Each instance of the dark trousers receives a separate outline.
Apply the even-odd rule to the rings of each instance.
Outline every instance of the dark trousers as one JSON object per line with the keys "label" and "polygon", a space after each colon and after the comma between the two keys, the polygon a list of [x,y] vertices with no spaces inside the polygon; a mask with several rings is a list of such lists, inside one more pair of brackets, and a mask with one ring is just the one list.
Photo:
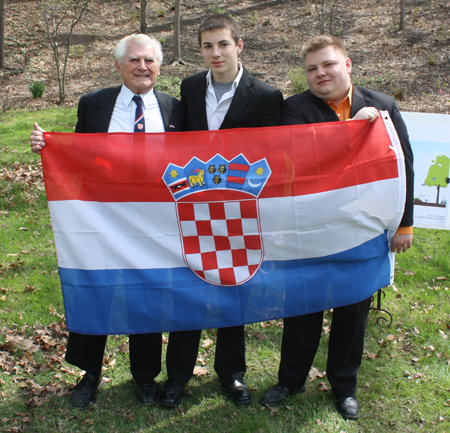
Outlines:
{"label": "dark trousers", "polygon": [[[338,398],[343,397],[356,396],[357,373],[361,364],[364,346],[364,339],[371,298],[358,303],[334,309],[329,340],[327,367],[327,376],[334,393]],[[305,383],[312,365],[321,338],[323,319],[323,311],[315,313],[284,319],[284,327],[281,352],[281,358],[278,377],[280,385],[291,389],[301,388]]]}
{"label": "dark trousers", "polygon": [[[137,381],[149,381],[158,375],[161,369],[162,338],[161,333],[147,333],[145,334],[134,334],[129,336],[130,369],[133,376]],[[100,375],[107,336],[101,335],[86,335],[70,332],[65,357],[66,361],[91,374]]]}
{"label": "dark trousers", "polygon": [[[236,327],[219,328],[217,332],[217,336],[214,368],[219,377],[224,380],[241,379],[244,377],[246,371],[245,356],[245,341],[244,326],[234,326]],[[171,332],[169,336],[169,340],[166,359],[168,379],[183,383],[187,382],[192,378],[197,356],[202,330]]]}

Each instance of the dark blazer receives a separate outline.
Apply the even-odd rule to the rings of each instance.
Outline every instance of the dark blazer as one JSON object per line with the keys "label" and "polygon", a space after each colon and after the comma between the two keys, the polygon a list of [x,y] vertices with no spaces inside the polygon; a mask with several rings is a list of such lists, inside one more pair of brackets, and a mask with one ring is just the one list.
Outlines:
{"label": "dark blazer", "polygon": [[[262,81],[254,77],[244,68],[242,77],[237,88],[228,111],[220,128],[225,129],[245,127],[255,127],[274,126],[278,124],[283,97],[282,93],[277,89],[268,85]],[[202,72],[183,79],[181,86],[181,102],[187,107],[187,129],[193,131],[204,130],[208,129],[206,110],[205,97],[207,88],[206,81],[207,71]]]}
{"label": "dark blazer", "polygon": [[[283,97],[280,91],[251,76],[244,67],[242,76],[231,103],[220,129],[276,126],[279,121]],[[238,379],[243,379],[246,371],[245,352],[245,340],[244,325],[218,329],[217,334],[214,368],[219,377],[226,381]],[[168,378],[185,384],[192,376],[196,361],[201,334],[201,330],[195,330],[170,333],[166,359]],[[186,108],[188,130],[196,131],[201,130],[208,130],[205,99],[206,93],[206,80],[207,70],[184,79],[181,85],[181,101]]]}
{"label": "dark blazer", "polygon": [[[107,133],[117,97],[122,87],[118,87],[102,89],[82,96],[79,102],[77,115],[78,119],[75,132],[80,133]],[[135,380],[146,382],[150,381],[159,374],[161,367],[161,333],[148,333],[144,334],[129,335],[130,347],[130,368]],[[107,335],[86,335],[70,332],[65,357],[66,361],[92,374],[99,375],[101,371],[103,356],[107,338]],[[154,91],[159,103],[166,132],[184,130],[184,106],[176,99],[166,94]]]}
{"label": "dark blazer", "polygon": [[[97,133],[108,132],[108,128],[115,105],[116,100],[121,90],[121,86],[118,87],[102,89],[82,96],[79,102],[77,115],[78,119],[75,132],[80,133]],[[184,106],[175,98],[163,93],[155,91],[155,95],[158,100],[163,120],[165,132],[184,131]]]}
{"label": "dark blazer", "polygon": [[[362,107],[374,107],[380,110],[388,111],[398,134],[403,151],[405,159],[407,190],[405,208],[403,217],[400,226],[407,227],[413,225],[413,192],[414,184],[413,155],[406,126],[402,118],[394,99],[384,94],[359,87],[353,86],[352,108],[351,113],[352,118]],[[315,96],[309,90],[300,95],[295,95],[285,100],[283,106],[280,123],[282,125],[305,124],[338,121],[340,120],[332,108],[322,99]]]}

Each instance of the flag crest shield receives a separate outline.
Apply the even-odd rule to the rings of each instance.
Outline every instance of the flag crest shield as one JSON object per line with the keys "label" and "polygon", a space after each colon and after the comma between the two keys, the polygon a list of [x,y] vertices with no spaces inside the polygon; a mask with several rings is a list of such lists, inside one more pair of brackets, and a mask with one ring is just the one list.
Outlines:
{"label": "flag crest shield", "polygon": [[264,249],[259,212],[258,197],[266,184],[271,172],[270,168],[265,158],[252,164],[241,154],[229,161],[218,154],[206,162],[194,157],[183,167],[170,163],[163,174],[163,179],[175,200],[178,224],[184,260],[187,266],[201,279],[211,284],[223,286],[233,286],[240,285],[248,281],[256,274],[264,258]]}

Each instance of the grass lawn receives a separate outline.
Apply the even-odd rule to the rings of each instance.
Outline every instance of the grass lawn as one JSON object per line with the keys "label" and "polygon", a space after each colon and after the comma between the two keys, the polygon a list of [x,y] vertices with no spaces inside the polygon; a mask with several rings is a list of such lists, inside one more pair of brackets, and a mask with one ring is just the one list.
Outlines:
{"label": "grass lawn", "polygon": [[[204,331],[198,373],[189,383],[181,406],[173,410],[141,407],[136,403],[129,370],[126,336],[109,337],[104,363],[105,386],[98,394],[97,402],[84,412],[72,408],[68,396],[71,386],[78,379],[79,371],[63,361],[66,332],[54,242],[40,169],[40,157],[30,152],[29,134],[35,120],[46,130],[73,132],[76,119],[75,110],[59,108],[37,112],[14,111],[3,113],[0,122],[0,383],[0,423],[2,432],[195,432],[199,431],[264,433],[293,432],[443,432],[450,432],[449,328],[450,324],[450,234],[446,231],[415,229],[414,246],[405,254],[397,255],[395,286],[386,288],[381,306],[393,315],[392,325],[388,328],[388,315],[372,311],[369,318],[364,359],[360,372],[358,395],[362,408],[361,418],[356,421],[345,421],[337,414],[324,372],[331,315],[326,316],[322,341],[314,365],[315,373],[307,384],[307,393],[286,400],[286,404],[275,410],[261,407],[257,401],[265,390],[276,383],[282,327],[280,321],[247,325],[247,382],[254,391],[254,402],[246,407],[237,407],[225,398],[213,370],[215,331]],[[157,381],[165,380],[164,368]]]}

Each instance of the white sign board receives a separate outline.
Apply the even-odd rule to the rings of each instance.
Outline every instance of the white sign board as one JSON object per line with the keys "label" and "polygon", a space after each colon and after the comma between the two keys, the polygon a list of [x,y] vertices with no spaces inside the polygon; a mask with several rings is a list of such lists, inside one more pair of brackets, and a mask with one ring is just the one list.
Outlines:
{"label": "white sign board", "polygon": [[414,169],[415,173],[414,192],[414,226],[423,228],[444,229],[450,229],[449,207],[450,201],[450,115],[438,114],[415,113],[403,112],[402,116],[406,124],[414,156]]}

